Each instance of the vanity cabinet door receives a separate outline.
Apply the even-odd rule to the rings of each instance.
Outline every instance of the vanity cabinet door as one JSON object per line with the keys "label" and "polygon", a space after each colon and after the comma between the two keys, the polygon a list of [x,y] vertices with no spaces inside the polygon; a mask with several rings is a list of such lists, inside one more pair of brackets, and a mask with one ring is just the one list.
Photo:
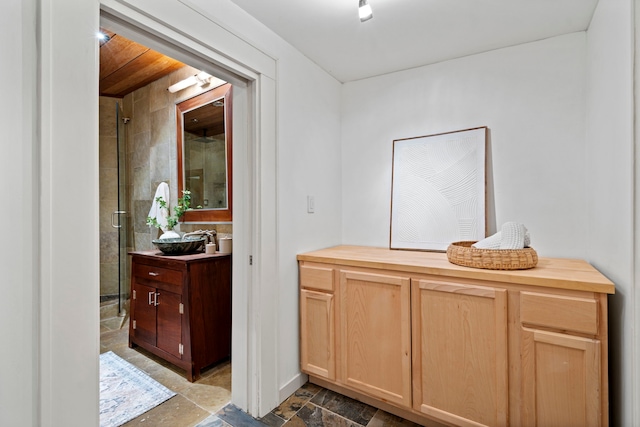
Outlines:
{"label": "vanity cabinet door", "polygon": [[157,341],[156,346],[180,359],[183,353],[182,340],[182,332],[181,295],[173,293],[168,291],[158,290],[157,299]]}
{"label": "vanity cabinet door", "polygon": [[301,370],[306,373],[335,381],[335,340],[334,317],[334,296],[330,294],[302,289],[300,305]]}
{"label": "vanity cabinet door", "polygon": [[136,339],[150,344],[156,346],[156,308],[154,304],[156,289],[152,287],[146,286],[135,282],[133,288],[132,320],[133,322],[132,331]]}
{"label": "vanity cabinet door", "polygon": [[507,290],[436,280],[412,280],[413,381],[413,406],[415,410],[453,425],[476,426],[506,426],[508,422]]}
{"label": "vanity cabinet door", "polygon": [[339,368],[340,382],[375,397],[406,407],[411,407],[411,370],[410,359],[411,345],[410,304],[410,278],[402,276],[343,270],[340,273],[340,286],[338,295],[340,299],[339,320],[340,335]]}

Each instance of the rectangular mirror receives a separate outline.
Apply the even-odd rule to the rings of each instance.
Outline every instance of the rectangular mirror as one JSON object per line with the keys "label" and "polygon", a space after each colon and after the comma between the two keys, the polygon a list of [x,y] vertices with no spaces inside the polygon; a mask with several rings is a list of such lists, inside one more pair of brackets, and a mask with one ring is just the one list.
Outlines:
{"label": "rectangular mirror", "polygon": [[231,84],[226,84],[176,104],[177,136],[177,154],[178,197],[182,197],[182,190],[191,191],[191,210],[187,211],[181,221],[186,222],[232,222],[232,127]]}

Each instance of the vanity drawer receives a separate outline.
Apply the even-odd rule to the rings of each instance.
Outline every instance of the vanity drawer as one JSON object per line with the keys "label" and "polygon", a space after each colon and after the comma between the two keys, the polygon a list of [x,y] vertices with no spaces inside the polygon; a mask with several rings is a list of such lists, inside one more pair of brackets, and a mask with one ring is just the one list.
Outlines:
{"label": "vanity drawer", "polygon": [[134,263],[133,266],[133,274],[136,278],[158,282],[161,282],[182,287],[182,272],[180,271],[146,264]]}
{"label": "vanity drawer", "polygon": [[332,292],[334,291],[334,272],[333,268],[320,266],[302,265],[300,267],[300,283],[303,288],[308,288]]}
{"label": "vanity drawer", "polygon": [[595,299],[567,296],[545,294],[530,292],[520,292],[520,319],[523,324],[553,328],[561,330],[594,335],[598,334],[598,305]]}

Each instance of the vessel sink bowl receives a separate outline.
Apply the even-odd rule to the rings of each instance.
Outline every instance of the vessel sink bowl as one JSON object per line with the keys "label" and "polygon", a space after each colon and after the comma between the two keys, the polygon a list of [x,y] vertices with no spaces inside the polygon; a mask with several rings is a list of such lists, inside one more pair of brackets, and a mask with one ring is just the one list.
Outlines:
{"label": "vessel sink bowl", "polygon": [[152,243],[162,252],[167,255],[179,255],[192,253],[202,251],[205,241],[205,237],[193,238],[184,239],[180,238],[158,239],[152,240]]}

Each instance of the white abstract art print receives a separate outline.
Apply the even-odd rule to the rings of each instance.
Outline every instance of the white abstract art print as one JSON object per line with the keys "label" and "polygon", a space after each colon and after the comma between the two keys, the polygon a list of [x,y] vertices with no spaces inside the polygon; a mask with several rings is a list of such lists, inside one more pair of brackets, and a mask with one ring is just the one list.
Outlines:
{"label": "white abstract art print", "polygon": [[450,243],[457,241],[480,240],[485,237],[485,164],[487,127],[413,138],[393,140],[393,153],[390,249],[403,249],[445,251]]}

